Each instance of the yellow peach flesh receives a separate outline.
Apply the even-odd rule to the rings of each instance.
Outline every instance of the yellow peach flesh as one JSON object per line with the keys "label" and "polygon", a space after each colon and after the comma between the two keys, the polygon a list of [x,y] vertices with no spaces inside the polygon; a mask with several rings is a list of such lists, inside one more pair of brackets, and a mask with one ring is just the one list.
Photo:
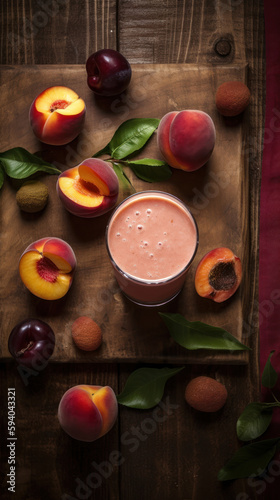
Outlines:
{"label": "yellow peach flesh", "polygon": [[71,266],[66,260],[61,257],[57,255],[52,254],[47,252],[43,252],[43,255],[53,262],[54,265],[58,268],[60,272],[65,273],[69,273],[72,271],[72,267]]}
{"label": "yellow peach flesh", "polygon": [[70,89],[66,87],[61,86],[52,87],[47,89],[38,96],[35,102],[36,108],[39,112],[44,113],[51,113],[50,109],[51,109],[52,104],[58,100],[66,101],[70,104],[74,102],[79,100],[79,96],[75,92]]}
{"label": "yellow peach flesh", "polygon": [[68,274],[61,274],[58,269],[58,274],[53,282],[46,280],[38,274],[37,264],[42,259],[42,255],[36,251],[30,251],[23,255],[20,261],[19,268],[20,275],[23,282],[30,292],[39,297],[48,300],[55,300],[64,296],[69,289],[72,277]]}
{"label": "yellow peach flesh", "polygon": [[222,302],[224,301],[233,295],[239,286],[242,274],[242,268],[240,259],[236,257],[230,249],[224,247],[220,247],[208,252],[202,259],[198,265],[195,276],[195,287],[198,294],[202,297],[212,298],[216,302]]}
{"label": "yellow peach flesh", "polygon": [[78,169],[80,177],[83,181],[88,182],[96,186],[99,191],[100,194],[105,196],[109,196],[110,195],[110,191],[108,186],[91,168],[84,164],[81,164]]}
{"label": "yellow peach flesh", "polygon": [[71,103],[65,108],[55,110],[54,112],[56,112],[63,115],[69,115],[73,116],[82,113],[85,107],[84,101],[81,99],[79,99],[74,102]]}
{"label": "yellow peach flesh", "polygon": [[98,193],[96,186],[90,182],[86,183],[82,183],[78,174],[75,178],[65,177],[60,177],[58,183],[59,181],[59,186],[64,195],[75,203],[87,207],[95,207],[99,206],[103,202],[104,196]]}

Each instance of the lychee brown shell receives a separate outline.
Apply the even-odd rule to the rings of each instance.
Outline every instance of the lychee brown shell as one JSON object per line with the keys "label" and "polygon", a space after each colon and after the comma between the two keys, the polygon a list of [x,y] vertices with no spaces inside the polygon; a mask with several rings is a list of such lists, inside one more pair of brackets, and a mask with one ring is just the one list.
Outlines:
{"label": "lychee brown shell", "polygon": [[193,408],[199,411],[206,412],[215,412],[221,409],[224,405],[227,399],[228,394],[225,386],[216,380],[210,377],[204,376],[200,376],[191,380],[186,387],[185,392],[185,399],[188,404]]}
{"label": "lychee brown shell", "polygon": [[215,99],[216,103],[216,107],[221,114],[226,117],[233,117],[238,115],[244,111],[248,105],[250,100],[250,91],[248,87],[243,82],[237,81],[229,81],[220,85],[217,90]]}
{"label": "lychee brown shell", "polygon": [[89,317],[85,316],[81,316],[76,319],[73,323],[71,329],[73,341],[78,348],[85,351],[94,351],[99,348],[102,342],[102,333],[101,329],[98,324]]}

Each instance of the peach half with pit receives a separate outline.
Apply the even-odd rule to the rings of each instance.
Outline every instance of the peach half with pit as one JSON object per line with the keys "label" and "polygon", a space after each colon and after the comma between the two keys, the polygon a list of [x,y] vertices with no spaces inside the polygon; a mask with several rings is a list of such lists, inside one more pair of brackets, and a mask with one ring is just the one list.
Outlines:
{"label": "peach half with pit", "polygon": [[80,133],[84,124],[86,109],[85,102],[79,97],[77,93],[68,87],[60,86],[55,86],[48,88],[39,94],[34,100],[30,108],[29,117],[31,126],[36,137],[41,141],[49,145],[64,145],[75,139]]}
{"label": "peach half with pit", "polygon": [[228,248],[220,247],[210,251],[202,258],[197,267],[195,275],[195,288],[197,292],[201,297],[205,297],[219,303],[224,301],[231,297],[237,290],[240,284],[242,276],[242,267],[240,259]]}
{"label": "peach half with pit", "polygon": [[165,160],[171,167],[187,171],[195,171],[204,165],[209,159],[214,148],[216,136],[215,126],[211,117],[205,112],[198,110],[183,110],[178,112],[174,111],[170,112],[163,116],[158,127],[157,136],[158,142],[158,146]]}
{"label": "peach half with pit", "polygon": [[114,207],[118,199],[119,187],[118,178],[113,169],[108,163],[103,160],[94,158],[90,158],[85,160],[79,165],[73,168],[67,170],[60,174],[57,181],[57,191],[62,203],[67,210],[74,215],[86,218],[92,218],[104,214]]}
{"label": "peach half with pit", "polygon": [[56,300],[62,298],[68,291],[72,283],[73,276],[76,266],[76,258],[73,250],[69,244],[60,238],[50,237],[46,237],[34,242],[27,247],[20,258],[19,267],[19,271],[22,281],[26,287],[33,295],[46,300]]}
{"label": "peach half with pit", "polygon": [[58,420],[63,430],[70,436],[76,440],[90,442],[94,441],[109,432],[115,423],[118,415],[118,403],[114,392],[112,388],[108,386],[80,385],[76,385],[65,392],[60,401],[58,409]]}

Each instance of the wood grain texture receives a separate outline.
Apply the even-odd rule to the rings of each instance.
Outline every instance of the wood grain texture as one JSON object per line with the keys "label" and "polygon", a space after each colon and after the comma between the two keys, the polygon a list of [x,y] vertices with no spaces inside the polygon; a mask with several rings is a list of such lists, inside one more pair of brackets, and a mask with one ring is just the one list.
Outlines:
{"label": "wood grain texture", "polygon": [[[246,113],[238,123],[229,124],[216,112],[215,93],[218,84],[231,79],[246,80],[246,66],[231,66],[219,67],[184,65],[133,65],[133,78],[128,93],[123,96],[124,105],[119,98],[106,102],[107,109],[102,108],[104,101],[95,100],[83,81],[84,68],[80,66],[59,68],[50,66],[26,67],[24,72],[20,67],[3,69],[1,86],[7,106],[5,110],[9,119],[0,128],[0,133],[6,148],[22,146],[33,152],[38,146],[56,165],[62,154],[66,159],[58,165],[63,170],[75,160],[75,165],[106,145],[117,128],[125,119],[136,117],[161,117],[169,111],[184,109],[201,109],[210,114],[214,121],[217,135],[215,149],[207,165],[196,172],[188,173],[174,169],[171,180],[150,184],[129,175],[137,191],[156,189],[172,193],[186,203],[197,220],[199,232],[199,247],[181,293],[172,304],[160,309],[180,313],[192,321],[199,320],[225,329],[242,341],[243,304],[251,300],[244,296],[242,286],[230,301],[220,304],[198,297],[194,288],[194,273],[200,259],[211,249],[223,246],[231,248],[242,260],[247,251],[248,217],[248,182],[244,183],[244,170],[241,145]],[[7,350],[8,334],[16,323],[26,317],[39,317],[51,324],[57,338],[57,348],[51,360],[64,362],[107,361],[159,362],[240,363],[248,361],[248,352],[219,352],[211,351],[189,352],[172,342],[155,308],[150,311],[134,305],[123,296],[115,282],[105,246],[105,231],[109,215],[88,220],[75,217],[66,212],[56,194],[56,176],[46,179],[50,193],[50,202],[46,210],[36,215],[23,214],[17,207],[14,189],[7,182],[1,195],[2,223],[6,238],[1,251],[1,265],[4,289],[11,288],[11,281],[15,281],[12,291],[5,301],[5,316],[3,320],[2,357],[10,356]],[[32,296],[23,285],[14,264],[31,241],[50,236],[62,237],[71,245],[77,257],[78,267],[71,290],[61,301],[45,301]],[[68,86],[85,98],[87,113],[85,129],[77,140],[64,148],[55,148],[40,144],[33,135],[28,122],[29,104],[41,90],[42,80],[46,88],[56,81]],[[71,337],[71,324],[80,315],[90,316],[103,326],[104,344],[97,352],[85,354],[74,347]],[[140,156],[160,157],[155,136]],[[18,82],[16,99],[11,106],[10,86],[6,84],[12,80]]]}
{"label": "wood grain texture", "polygon": [[0,60],[1,64],[70,64],[85,63],[90,54],[104,47],[116,48],[117,40],[116,3],[112,0],[86,0],[82,1],[76,0],[33,0],[27,1],[12,0],[8,2],[1,2],[1,55]]}
{"label": "wood grain texture", "polygon": [[[120,407],[120,451],[125,460],[120,470],[120,479],[122,486],[122,500],[130,500],[139,489],[143,498],[182,499],[220,499],[236,498],[243,492],[250,490],[250,498],[257,498],[256,494],[249,488],[246,480],[239,480],[227,484],[219,483],[216,478],[219,470],[234,452],[238,444],[234,429],[242,405],[246,406],[247,390],[242,384],[242,380],[248,376],[248,367],[240,367],[235,372],[235,378],[232,377],[232,370],[227,367],[207,367],[189,366],[168,381],[161,403],[152,410],[140,412],[126,407]],[[184,400],[184,388],[192,378],[201,375],[209,376],[217,379],[227,387],[229,396],[225,407],[215,414],[200,413],[192,409]],[[123,367],[119,387],[123,386],[132,367]],[[224,433],[226,429],[233,429],[226,437]],[[139,472],[141,463],[141,475]]]}
{"label": "wood grain texture", "polygon": [[[170,1],[162,2],[158,0],[151,2],[144,0],[141,4],[141,9],[132,9],[133,2],[126,0],[119,3],[120,50],[124,50],[132,62],[146,61],[172,63],[209,63],[214,64],[222,62],[240,62],[246,60],[245,51],[245,43],[244,6],[245,2],[241,1],[233,2],[226,0],[194,2],[194,0]],[[222,39],[227,40],[231,48],[229,54],[220,56],[215,49],[217,42]],[[145,25],[145,30],[141,30],[141,25]]]}
{"label": "wood grain texture", "polygon": [[[23,27],[41,7],[37,0],[2,0],[1,5],[1,36],[0,63],[5,64],[83,64],[88,54],[108,42],[112,48],[118,47],[133,63],[185,63],[220,65],[248,63],[248,83],[253,95],[247,117],[250,132],[244,137],[246,152],[244,174],[250,190],[248,249],[245,295],[249,289],[250,303],[246,304],[246,315],[243,334],[254,346],[248,366],[218,367],[189,366],[173,380],[169,380],[164,399],[169,395],[171,403],[179,404],[179,408],[163,422],[131,454],[132,443],[119,445],[126,460],[118,471],[119,480],[109,478],[104,483],[102,492],[96,491],[89,498],[97,498],[119,500],[128,499],[199,500],[206,498],[210,500],[276,499],[271,490],[278,478],[270,478],[270,483],[265,482],[265,491],[261,496],[257,487],[245,480],[222,485],[216,481],[216,473],[240,446],[235,433],[236,419],[248,403],[259,398],[258,331],[258,240],[259,186],[261,174],[262,140],[264,126],[265,94],[264,25],[263,2],[252,0],[221,0],[197,2],[193,0],[155,0],[151,1],[125,0],[106,2],[67,0],[68,7],[58,0],[49,0],[45,4],[61,4],[58,15],[49,17],[48,24],[30,37],[22,40]],[[80,365],[51,364],[48,371],[29,392],[20,386],[13,363],[1,362],[2,400],[6,401],[6,388],[16,383],[20,410],[17,415],[18,436],[21,441],[18,455],[17,479],[19,486],[15,498],[33,500],[43,497],[45,491],[47,500],[56,500],[65,492],[75,497],[75,477],[84,478],[93,469],[89,466],[94,449],[66,442],[66,436],[60,435],[58,442],[52,438],[58,433],[55,417],[56,403],[54,394],[73,384],[85,381],[92,365]],[[220,415],[213,415],[210,420],[192,412],[183,404],[182,397],[187,379],[202,374],[213,376],[226,383],[230,393],[229,404]],[[132,425],[140,427],[144,417],[151,418],[152,412],[138,413],[121,407],[119,419],[119,443],[123,432],[131,432]],[[103,379],[121,387],[135,366],[120,364],[112,379],[112,364],[103,368],[109,372]],[[111,449],[109,440],[97,442],[97,460],[107,460]],[[1,497],[5,499],[7,463],[5,454],[2,464]],[[6,407],[1,407],[2,438],[6,435]],[[219,41],[225,41],[231,50],[225,55],[218,55]],[[49,414],[41,423],[40,416],[47,405]],[[47,427],[48,443],[44,442],[43,426]],[[30,425],[30,417],[33,425],[32,437],[26,431]],[[94,364],[94,373],[98,373],[99,365]],[[14,289],[14,279],[10,283],[12,294]],[[31,477],[31,465],[35,469]],[[45,480],[46,470],[49,483]]]}
{"label": "wood grain texture", "polygon": [[[1,456],[6,469],[9,452],[7,446],[7,387],[15,388],[16,405],[15,412],[16,436],[16,500],[49,498],[51,500],[62,498],[68,494],[78,499],[83,497],[88,486],[92,483],[90,490],[94,493],[94,499],[118,500],[119,482],[118,467],[114,466],[106,481],[100,476],[102,480],[99,485],[98,477],[89,475],[99,472],[93,462],[98,465],[107,460],[111,453],[119,449],[118,438],[118,422],[106,436],[92,443],[80,442],[69,437],[60,427],[57,416],[58,406],[61,398],[66,390],[73,386],[81,384],[100,385],[110,385],[117,393],[118,389],[117,374],[117,366],[112,364],[94,365],[65,365],[62,372],[59,365],[49,366],[37,376],[27,376],[18,371],[14,364],[8,363],[6,367],[1,363],[1,393],[3,405],[1,423],[1,437],[3,444]],[[6,477],[1,477],[2,499],[7,499]]]}

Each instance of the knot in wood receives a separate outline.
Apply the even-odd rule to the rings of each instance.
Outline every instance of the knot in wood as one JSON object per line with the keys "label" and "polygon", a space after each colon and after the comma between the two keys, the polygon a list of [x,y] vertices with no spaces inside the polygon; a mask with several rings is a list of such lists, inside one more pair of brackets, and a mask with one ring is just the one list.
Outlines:
{"label": "knot in wood", "polygon": [[214,49],[217,54],[222,57],[228,56],[230,54],[231,50],[231,43],[229,40],[222,38],[220,38],[215,44]]}

